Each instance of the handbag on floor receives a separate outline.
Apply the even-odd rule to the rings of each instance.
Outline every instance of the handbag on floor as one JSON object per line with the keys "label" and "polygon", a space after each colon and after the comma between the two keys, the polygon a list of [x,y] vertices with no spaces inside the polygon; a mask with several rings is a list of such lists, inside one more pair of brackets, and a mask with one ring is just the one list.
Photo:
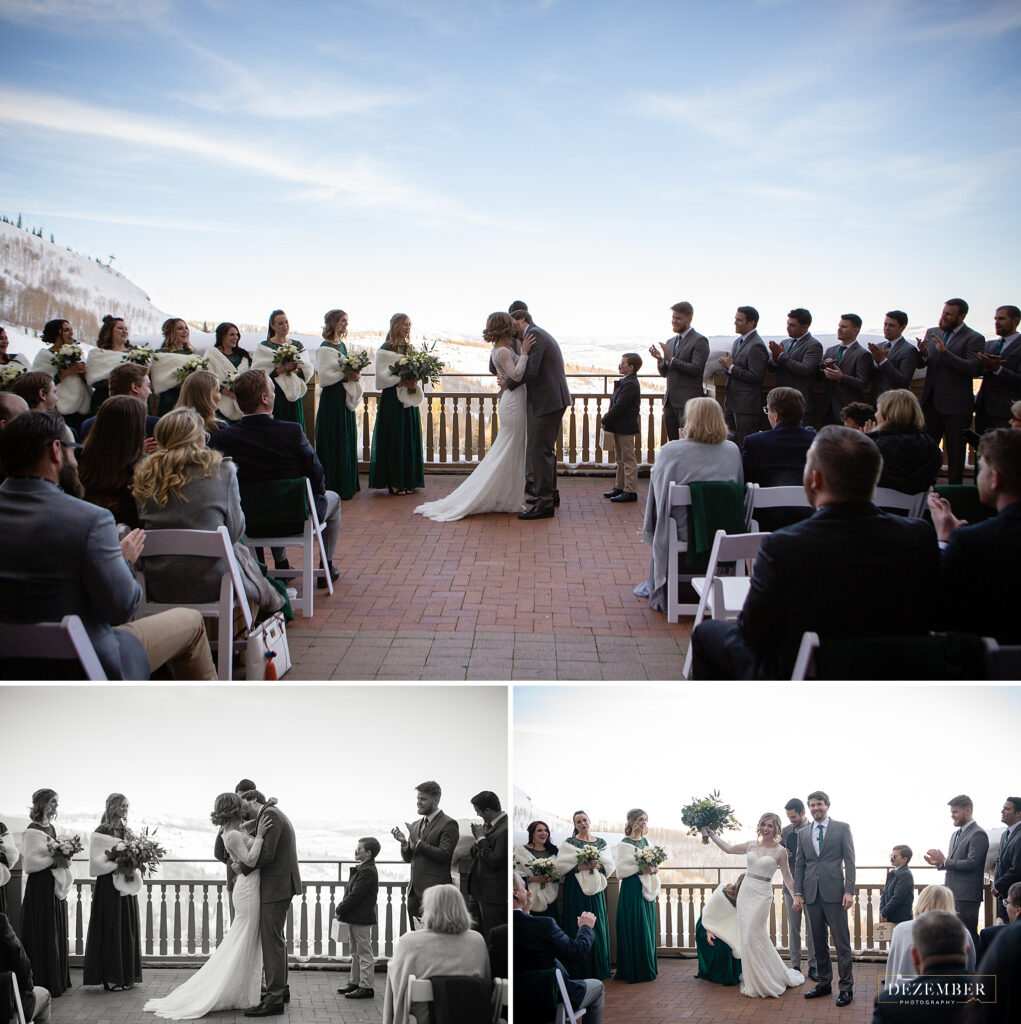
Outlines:
{"label": "handbag on floor", "polygon": [[291,667],[291,661],[283,612],[278,612],[252,628],[247,640],[246,655],[246,680],[278,679],[282,678]]}

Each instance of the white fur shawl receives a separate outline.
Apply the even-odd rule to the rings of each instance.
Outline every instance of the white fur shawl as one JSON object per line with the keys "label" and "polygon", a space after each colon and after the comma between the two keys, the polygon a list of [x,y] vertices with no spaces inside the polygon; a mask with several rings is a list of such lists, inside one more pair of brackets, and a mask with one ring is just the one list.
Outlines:
{"label": "white fur shawl", "polygon": [[0,888],[10,882],[11,874],[9,867],[15,865],[20,855],[12,833],[8,831],[0,839],[0,847],[7,861],[7,865],[0,863]]}
{"label": "white fur shawl", "polygon": [[195,357],[195,353],[175,351],[156,351],[150,363],[150,373],[153,391],[158,395],[180,386],[182,382],[177,378],[176,373],[186,361]]}
{"label": "white fur shawl", "polygon": [[736,958],[741,958],[742,950],[739,925],[736,907],[730,902],[725,893],[725,886],[721,884],[713,892],[702,911],[701,918],[703,927],[728,945]]}
{"label": "white fur shawl", "polygon": [[[280,373],[274,379],[289,402],[295,402],[301,399],[307,391],[306,381],[311,379],[314,371],[306,351],[302,350],[298,354],[299,367],[304,371],[305,377],[304,381],[296,372]],[[276,368],[273,359],[276,348],[266,342],[262,342],[256,347],[253,357],[252,370],[263,370],[269,375]]]}
{"label": "white fur shawl", "polygon": [[[640,869],[636,856],[637,847],[630,842],[622,841],[614,848],[614,858],[617,877],[623,879],[639,873]],[[656,901],[661,885],[658,873],[645,873],[640,876],[643,896],[646,901]]]}
{"label": "white fur shawl", "polygon": [[[318,350],[316,354],[316,361],[317,373],[320,387],[324,388],[344,381],[346,374],[341,368],[339,361],[340,351],[331,344],[325,342]],[[343,388],[345,392],[345,402],[348,409],[354,411],[362,397],[364,388],[359,380],[343,382]]]}
{"label": "white fur shawl", "polygon": [[[375,381],[377,390],[381,391],[386,388],[393,387],[400,383],[401,378],[390,372],[390,367],[401,357],[402,353],[386,349],[380,349],[376,351]],[[406,407],[419,406],[424,402],[424,392],[423,385],[419,382],[414,392],[410,392],[406,387],[397,387],[396,393],[399,401]]]}
{"label": "white fur shawl", "polygon": [[[543,883],[531,882],[527,883],[527,887],[532,895],[532,908],[537,911],[544,911],[556,901],[559,890],[559,884],[551,880]],[[530,868],[532,861],[546,858],[528,849],[524,844],[514,848],[514,868],[521,874],[525,876],[533,873]]]}
{"label": "white fur shawl", "polygon": [[23,834],[23,847],[24,869],[27,874],[49,869],[55,881],[55,894],[58,899],[65,900],[73,885],[74,877],[70,867],[56,867],[52,856],[48,851],[47,846],[49,838],[48,834],[38,829],[27,829]]}
{"label": "white fur shawl", "polygon": [[120,352],[106,349],[94,348],[89,352],[86,362],[86,380],[89,386],[94,387],[98,383],[108,380],[111,371],[125,361],[126,352]]}
{"label": "white fur shawl", "polygon": [[[62,380],[55,383],[57,398],[57,408],[61,415],[85,414],[89,411],[91,395],[83,374],[69,374]],[[33,371],[47,373],[56,378],[58,372],[53,353],[44,347],[37,355],[32,366]]]}
{"label": "white fur shawl", "polygon": [[[210,372],[214,373],[221,382],[232,374],[242,372],[241,366],[235,368],[222,351],[214,346],[211,346],[201,354],[208,360]],[[242,413],[233,396],[222,393],[217,407],[221,415],[232,422],[236,422],[241,419]]]}
{"label": "white fur shawl", "polygon": [[[615,866],[608,847],[604,845],[600,850],[600,862],[603,870],[577,870],[579,848],[566,841],[560,848],[556,862],[558,874],[563,878],[575,870],[575,879],[585,895],[594,896],[603,891],[607,886],[607,876],[614,874]],[[590,845],[597,845],[594,840]]]}

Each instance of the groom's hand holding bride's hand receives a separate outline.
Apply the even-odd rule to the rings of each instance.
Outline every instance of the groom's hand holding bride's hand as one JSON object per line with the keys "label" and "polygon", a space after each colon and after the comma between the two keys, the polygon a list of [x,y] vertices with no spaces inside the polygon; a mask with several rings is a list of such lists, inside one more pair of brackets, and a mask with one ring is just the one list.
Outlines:
{"label": "groom's hand holding bride's hand", "polygon": [[795,895],[792,905],[792,909],[797,912],[803,911],[804,907],[804,903],[802,895]]}

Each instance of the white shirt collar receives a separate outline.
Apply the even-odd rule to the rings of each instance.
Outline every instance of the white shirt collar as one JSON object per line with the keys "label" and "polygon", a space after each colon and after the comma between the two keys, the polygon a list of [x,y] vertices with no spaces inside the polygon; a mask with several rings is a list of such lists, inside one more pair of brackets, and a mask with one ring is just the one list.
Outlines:
{"label": "white shirt collar", "polygon": [[693,330],[693,326],[689,325],[689,327],[678,335],[679,339],[683,341]]}
{"label": "white shirt collar", "polygon": [[435,819],[435,817],[441,813],[441,809],[437,808],[432,814],[424,816],[426,821],[430,823]]}

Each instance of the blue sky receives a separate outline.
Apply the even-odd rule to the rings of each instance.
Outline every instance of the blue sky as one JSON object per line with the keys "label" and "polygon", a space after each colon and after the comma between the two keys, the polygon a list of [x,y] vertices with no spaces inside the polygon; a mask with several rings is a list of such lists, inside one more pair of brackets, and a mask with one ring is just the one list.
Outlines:
{"label": "blue sky", "polygon": [[736,304],[759,306],[764,332],[782,332],[787,309],[798,304],[813,309],[819,333],[831,333],[841,312],[855,310],[875,329],[889,307],[907,309],[913,325],[935,322],[943,299],[960,294],[973,304],[973,325],[988,334],[995,305],[1018,302],[1016,242],[1010,229],[1017,207],[1020,6],[1012,0],[766,0],[725,3],[553,0],[361,0],[280,4],[251,0],[0,0],[0,206],[84,252],[107,257],[173,315],[263,323],[269,310],[282,305],[296,330],[315,330],[325,309],[342,305],[355,329],[379,329],[399,309],[424,329],[477,334],[489,312],[524,297],[543,325],[565,336],[669,335],[669,305],[684,296],[696,305],[696,324],[709,334],[729,332]]}

